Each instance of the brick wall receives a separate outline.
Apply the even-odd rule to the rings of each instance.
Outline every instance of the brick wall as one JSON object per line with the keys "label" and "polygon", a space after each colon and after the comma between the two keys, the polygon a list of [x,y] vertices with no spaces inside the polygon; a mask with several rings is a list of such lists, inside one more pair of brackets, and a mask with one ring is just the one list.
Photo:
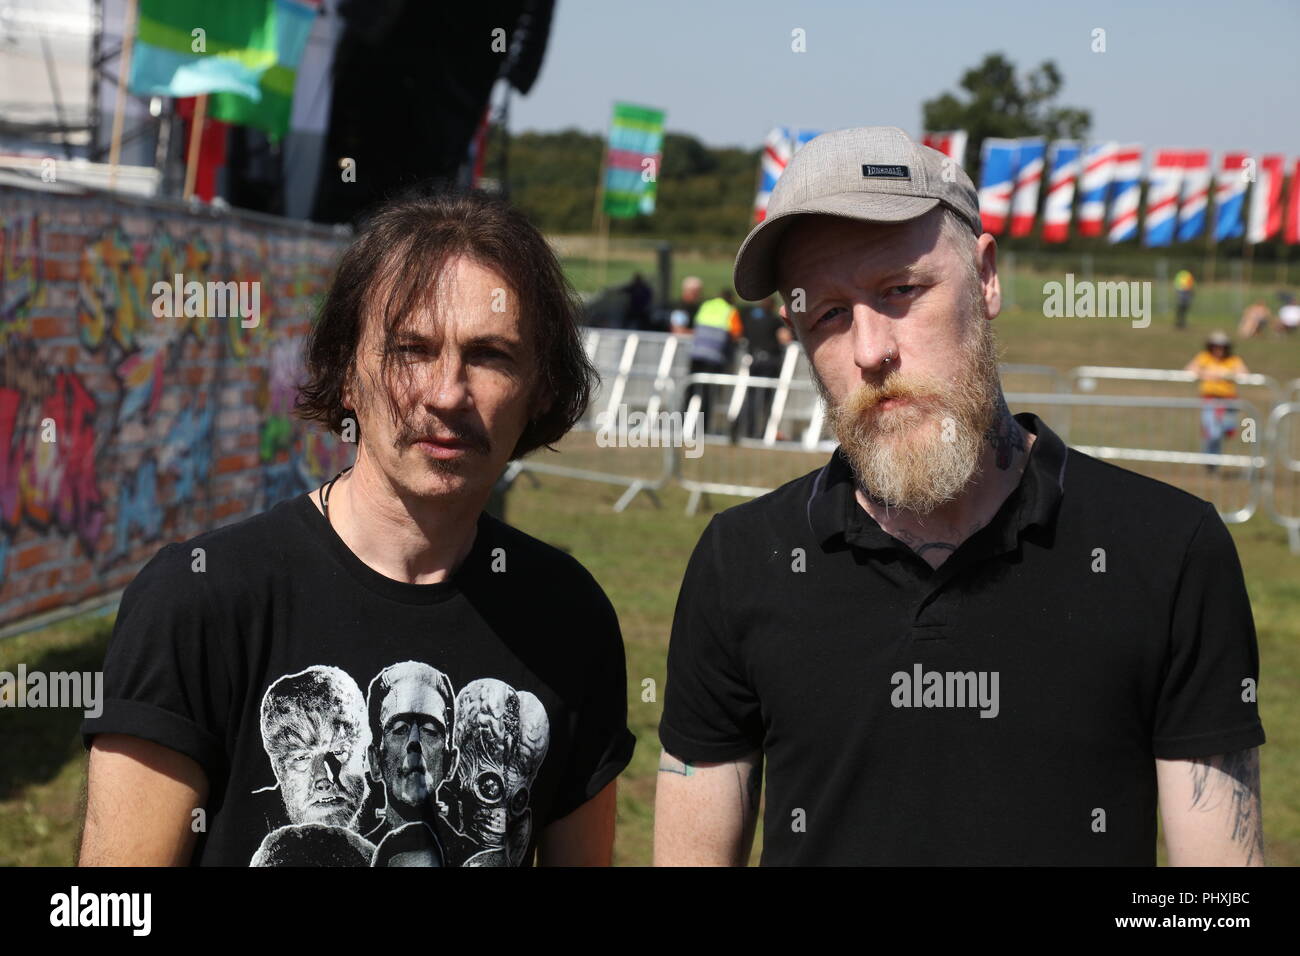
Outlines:
{"label": "brick wall", "polygon": [[[69,195],[0,186],[0,626],[119,590],[162,545],[253,515],[320,482],[351,462],[354,449],[290,416],[305,335],[345,239],[307,224],[190,210],[174,205],[90,195]],[[260,314],[257,327],[245,328],[241,315],[222,317],[209,311],[206,294],[171,317],[155,283],[172,283],[179,273],[185,282],[259,282]]]}

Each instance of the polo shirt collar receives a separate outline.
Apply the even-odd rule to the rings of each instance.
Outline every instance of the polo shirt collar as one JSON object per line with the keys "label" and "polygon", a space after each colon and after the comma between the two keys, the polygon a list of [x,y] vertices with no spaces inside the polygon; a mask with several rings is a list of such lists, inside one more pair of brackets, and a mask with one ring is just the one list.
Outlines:
{"label": "polo shirt collar", "polygon": [[[1062,496],[1068,447],[1056,434],[1033,413],[1021,412],[1012,417],[1036,437],[1018,486],[1006,500],[989,524],[973,537],[988,538],[1001,550],[1014,550],[1021,534],[1032,527],[1052,528]],[[907,550],[906,546],[885,531],[858,503],[854,494],[855,484],[852,469],[838,447],[830,460],[817,474],[807,504],[808,524],[818,543],[825,549],[837,538],[857,547]]]}

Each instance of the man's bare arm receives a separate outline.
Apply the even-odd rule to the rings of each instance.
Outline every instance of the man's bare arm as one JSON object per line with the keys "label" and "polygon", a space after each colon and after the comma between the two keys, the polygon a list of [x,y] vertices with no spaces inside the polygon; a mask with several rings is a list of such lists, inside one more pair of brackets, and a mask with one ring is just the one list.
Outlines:
{"label": "man's bare arm", "polygon": [[1264,866],[1264,847],[1261,808],[1259,758],[1258,747],[1205,758],[1156,761],[1161,813],[1170,864],[1176,866]]}
{"label": "man's bare arm", "polygon": [[204,807],[209,785],[202,768],[190,758],[158,744],[135,737],[116,734],[103,734],[95,736],[89,758],[86,808],[79,858],[80,866],[149,866],[188,865],[198,836],[192,826],[194,809]]}
{"label": "man's bare arm", "polygon": [[762,753],[757,751],[735,761],[700,763],[683,761],[664,751],[661,756],[656,789],[654,842],[654,865],[659,866],[744,866],[748,862],[756,826],[762,781]]}
{"label": "man's bare arm", "polygon": [[543,832],[538,843],[538,866],[610,866],[612,862],[616,806],[616,780],[606,785],[597,795],[563,818],[552,823]]}

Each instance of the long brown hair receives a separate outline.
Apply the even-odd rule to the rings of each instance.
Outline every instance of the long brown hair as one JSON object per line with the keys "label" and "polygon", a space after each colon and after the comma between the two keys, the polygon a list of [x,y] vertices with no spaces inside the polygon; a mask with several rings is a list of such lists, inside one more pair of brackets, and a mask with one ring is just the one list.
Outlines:
{"label": "long brown hair", "polygon": [[[599,375],[585,353],[579,330],[582,308],[551,247],[523,214],[499,199],[477,190],[403,196],[379,208],[342,256],[305,348],[306,379],[295,402],[295,415],[340,434],[347,419],[356,417],[344,406],[344,385],[357,370],[357,352],[365,317],[374,314],[382,318],[381,380],[395,368],[402,375],[405,368],[390,357],[403,324],[419,311],[436,309],[438,287],[449,261],[462,255],[504,276],[516,298],[537,363],[534,408],[550,399],[549,408],[531,417],[511,455],[512,460],[556,443],[584,414]],[[395,422],[400,414],[389,389],[385,394]]]}

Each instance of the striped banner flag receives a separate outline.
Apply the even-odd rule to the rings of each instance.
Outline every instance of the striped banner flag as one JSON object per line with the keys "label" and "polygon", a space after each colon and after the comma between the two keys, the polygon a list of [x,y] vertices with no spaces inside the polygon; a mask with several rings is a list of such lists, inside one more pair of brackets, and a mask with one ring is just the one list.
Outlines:
{"label": "striped banner flag", "polygon": [[1036,219],[1040,186],[1043,177],[1046,142],[1042,137],[1020,138],[1017,160],[1016,186],[1011,205],[1011,235],[1016,238],[1030,234]]}
{"label": "striped banner flag", "polygon": [[822,132],[818,130],[795,129],[788,127],[776,127],[770,131],[765,139],[760,163],[759,186],[755,199],[754,224],[764,220],[770,195],[777,181],[795,152]]}
{"label": "striped banner flag", "polygon": [[922,138],[922,144],[938,151],[956,162],[959,167],[964,166],[964,160],[968,137],[967,130],[954,130],[953,131],[931,132],[925,133]]}
{"label": "striped banner flag", "polygon": [[1005,230],[1011,211],[1011,199],[1017,171],[1019,141],[1015,139],[987,138],[981,144],[982,167],[979,194],[979,203],[983,230],[997,236]]}
{"label": "striped banner flag", "polygon": [[624,103],[615,103],[604,172],[604,190],[603,211],[612,218],[631,218],[654,213],[656,190],[663,138],[665,111]]}
{"label": "striped banner flag", "polygon": [[1262,157],[1256,170],[1256,177],[1251,190],[1250,213],[1246,241],[1255,244],[1272,238],[1280,229],[1282,216],[1281,196],[1284,167],[1283,155],[1275,154]]}
{"label": "striped banner flag", "polygon": [[214,95],[209,106],[209,114],[212,118],[233,124],[253,126],[267,133],[271,142],[278,142],[288,133],[298,67],[318,12],[320,0],[275,0],[273,21],[275,62],[259,79],[260,99],[253,99],[235,92],[222,92]]}
{"label": "striped banner flag", "polygon": [[1216,180],[1214,241],[1218,242],[1242,237],[1244,231],[1244,203],[1249,177],[1248,170],[1249,154],[1243,152],[1225,153]]}
{"label": "striped banner flag", "polygon": [[1076,181],[1079,177],[1081,146],[1077,141],[1057,141],[1051,145],[1051,171],[1048,189],[1045,197],[1042,236],[1045,242],[1064,242],[1068,235]]}
{"label": "striped banner flag", "polygon": [[1186,151],[1183,156],[1183,175],[1176,236],[1177,241],[1184,242],[1199,238],[1205,231],[1209,196],[1212,178],[1212,170],[1209,152],[1202,150]]}
{"label": "striped banner flag", "polygon": [[187,97],[220,92],[237,93],[255,102],[261,100],[260,80],[277,62],[274,0],[246,0],[236,3],[215,3],[210,0],[139,0],[138,23],[128,83],[131,92],[143,96]]}
{"label": "striped banner flag", "polygon": [[1110,220],[1107,240],[1112,244],[1135,239],[1138,234],[1138,216],[1143,147],[1139,144],[1128,144],[1117,148],[1112,181]]}
{"label": "striped banner flag", "polygon": [[1179,150],[1159,150],[1148,173],[1146,204],[1144,244],[1149,247],[1169,246],[1174,237],[1183,172],[1184,153]]}
{"label": "striped banner flag", "polygon": [[1295,163],[1292,173],[1290,189],[1286,212],[1284,232],[1284,241],[1289,244],[1300,244],[1300,158]]}
{"label": "striped banner flag", "polygon": [[1080,235],[1090,237],[1101,236],[1104,227],[1107,201],[1117,161],[1118,144],[1113,142],[1090,145],[1085,154],[1080,179],[1080,203],[1078,221]]}

